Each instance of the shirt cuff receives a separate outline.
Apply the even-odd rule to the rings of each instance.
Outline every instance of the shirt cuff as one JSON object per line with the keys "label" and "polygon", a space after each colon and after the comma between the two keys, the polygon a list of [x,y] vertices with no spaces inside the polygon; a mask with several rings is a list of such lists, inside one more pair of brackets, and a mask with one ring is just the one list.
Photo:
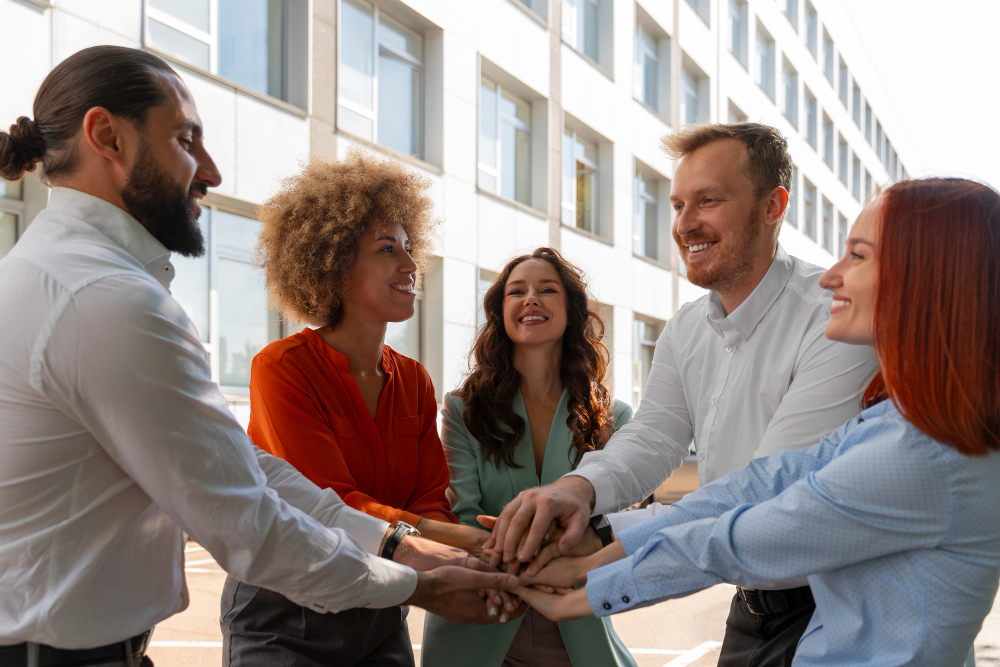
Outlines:
{"label": "shirt cuff", "polygon": [[383,608],[401,605],[412,596],[417,586],[418,576],[414,569],[380,557],[373,556],[369,558],[370,574],[362,602],[356,606],[368,608]]}
{"label": "shirt cuff", "polygon": [[[614,533],[616,539],[621,540],[622,532],[654,516],[644,508],[626,511],[611,513],[605,515]],[[626,549],[627,554],[632,552]]]}
{"label": "shirt cuff", "polygon": [[589,481],[593,486],[595,493],[595,503],[592,515],[606,514],[617,509],[614,496],[614,485],[608,473],[598,465],[593,464],[576,469],[564,476],[579,476]]}
{"label": "shirt cuff", "polygon": [[588,600],[592,609],[597,617],[601,617],[625,611],[634,607],[639,604],[638,587],[636,583],[633,571],[633,558],[630,556],[594,570],[588,573],[586,588]]}
{"label": "shirt cuff", "polygon": [[356,541],[368,553],[377,556],[383,539],[389,527],[389,523],[380,519],[373,517],[344,504],[337,494],[330,489],[326,489],[322,500],[310,514],[312,518],[329,527],[342,529]]}

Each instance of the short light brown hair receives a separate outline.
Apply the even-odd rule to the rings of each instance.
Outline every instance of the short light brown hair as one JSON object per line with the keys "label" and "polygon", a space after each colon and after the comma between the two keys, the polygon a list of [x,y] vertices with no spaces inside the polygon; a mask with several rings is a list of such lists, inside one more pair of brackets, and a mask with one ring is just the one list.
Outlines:
{"label": "short light brown hair", "polygon": [[399,223],[410,239],[412,255],[421,272],[437,221],[431,216],[433,202],[426,192],[430,184],[428,180],[404,168],[397,162],[355,150],[341,161],[314,157],[302,172],[285,180],[279,192],[259,207],[258,215],[262,228],[257,248],[257,262],[264,270],[272,304],[278,306],[284,315],[316,326],[335,325],[342,315],[342,300],[350,288],[350,273],[357,254],[359,238],[368,230],[378,234]]}
{"label": "short light brown hair", "polygon": [[730,124],[702,124],[691,126],[663,138],[662,143],[665,152],[673,159],[678,159],[712,142],[723,139],[737,139],[743,143],[748,153],[744,171],[754,184],[755,196],[760,199],[779,185],[791,194],[792,163],[786,140],[776,128],[758,123],[743,122]]}

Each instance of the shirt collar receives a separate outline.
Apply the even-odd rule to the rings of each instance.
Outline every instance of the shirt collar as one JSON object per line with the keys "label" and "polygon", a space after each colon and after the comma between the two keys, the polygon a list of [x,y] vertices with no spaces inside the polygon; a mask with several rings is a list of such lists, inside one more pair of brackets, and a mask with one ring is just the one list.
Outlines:
{"label": "shirt collar", "polygon": [[707,319],[710,326],[722,337],[726,337],[726,331],[732,329],[745,341],[751,336],[756,327],[784,289],[793,271],[792,260],[779,243],[771,265],[763,278],[746,300],[727,317],[720,298],[717,292],[711,291],[709,297]]}
{"label": "shirt collar", "polygon": [[[326,356],[333,361],[335,365],[345,372],[350,372],[350,362],[347,356],[334,348],[325,341],[316,330],[306,327],[301,333],[319,350],[321,354]],[[387,345],[383,344],[383,350],[381,364],[383,372],[391,375],[395,368],[395,361],[392,356],[393,352]]]}
{"label": "shirt collar", "polygon": [[89,224],[138,260],[168,290],[174,275],[174,269],[170,261],[170,252],[140,223],[123,209],[105,200],[78,190],[64,187],[53,187],[50,194],[47,210],[64,214]]}

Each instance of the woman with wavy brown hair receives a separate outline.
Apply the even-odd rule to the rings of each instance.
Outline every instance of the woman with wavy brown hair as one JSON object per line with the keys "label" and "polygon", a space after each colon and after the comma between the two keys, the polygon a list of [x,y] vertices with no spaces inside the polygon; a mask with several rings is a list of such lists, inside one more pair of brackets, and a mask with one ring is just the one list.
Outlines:
{"label": "woman with wavy brown hair", "polygon": [[[631,407],[612,398],[604,382],[609,353],[602,342],[605,327],[599,313],[592,307],[581,272],[553,249],[541,248],[510,261],[484,296],[486,322],[477,335],[472,349],[473,369],[460,388],[443,398],[442,440],[451,476],[452,509],[462,524],[480,528],[479,515],[495,515],[522,490],[554,481],[575,467],[585,452],[602,448],[612,433],[631,418]],[[434,667],[467,664],[472,654],[480,667],[636,665],[609,622],[592,619],[555,624],[530,609],[524,615],[499,626],[461,626],[428,613],[422,645],[422,664]],[[515,612],[513,605],[495,610],[503,621]],[[592,529],[584,540],[601,542]]]}

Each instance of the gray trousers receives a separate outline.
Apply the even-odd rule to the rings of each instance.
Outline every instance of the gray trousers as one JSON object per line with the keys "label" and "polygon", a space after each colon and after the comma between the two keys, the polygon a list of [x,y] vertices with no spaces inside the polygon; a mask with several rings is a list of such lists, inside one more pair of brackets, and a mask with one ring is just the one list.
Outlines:
{"label": "gray trousers", "polygon": [[227,577],[222,593],[220,622],[223,636],[222,666],[227,667],[414,667],[414,657],[405,619],[408,609],[399,607],[380,609],[351,609],[339,613],[321,614],[297,605],[276,592],[243,583],[231,577]]}

